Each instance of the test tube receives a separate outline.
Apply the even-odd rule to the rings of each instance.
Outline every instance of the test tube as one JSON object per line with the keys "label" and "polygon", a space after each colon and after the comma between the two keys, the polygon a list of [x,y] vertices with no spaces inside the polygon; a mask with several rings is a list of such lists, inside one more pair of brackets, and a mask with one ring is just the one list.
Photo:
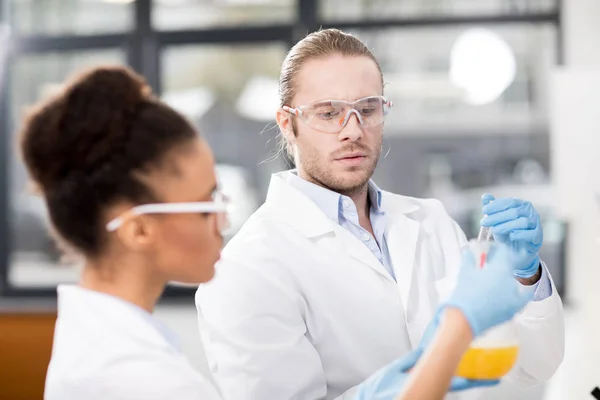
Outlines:
{"label": "test tube", "polygon": [[481,227],[478,235],[477,242],[478,245],[477,249],[476,258],[479,264],[479,268],[483,268],[487,260],[487,255],[492,237],[491,228],[487,227]]}
{"label": "test tube", "polygon": [[479,267],[483,268],[486,262],[490,243],[493,239],[492,231],[491,227],[485,227],[481,226],[478,236],[477,241],[480,245],[479,250],[480,252],[478,257]]}
{"label": "test tube", "polygon": [[477,241],[480,242],[487,242],[491,241],[493,237],[491,227],[481,227],[478,236]]}

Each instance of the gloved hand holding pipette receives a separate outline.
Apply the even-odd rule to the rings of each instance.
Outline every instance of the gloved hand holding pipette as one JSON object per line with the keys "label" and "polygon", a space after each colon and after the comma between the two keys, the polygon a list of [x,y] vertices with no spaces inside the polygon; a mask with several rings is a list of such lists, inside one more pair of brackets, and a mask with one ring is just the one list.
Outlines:
{"label": "gloved hand holding pipette", "polygon": [[509,246],[515,253],[514,275],[519,278],[530,278],[536,275],[540,267],[539,251],[543,241],[543,232],[539,214],[530,202],[514,198],[504,198],[496,199],[490,194],[484,194],[482,198],[483,211],[484,217],[481,222],[481,226],[491,228],[494,240]]}

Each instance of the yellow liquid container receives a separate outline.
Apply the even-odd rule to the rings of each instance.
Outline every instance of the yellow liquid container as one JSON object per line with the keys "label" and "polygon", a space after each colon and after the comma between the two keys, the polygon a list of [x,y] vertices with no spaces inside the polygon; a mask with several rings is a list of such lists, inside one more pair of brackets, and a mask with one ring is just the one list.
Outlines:
{"label": "yellow liquid container", "polygon": [[457,369],[456,375],[467,379],[488,380],[494,380],[499,379],[506,375],[513,367],[517,359],[519,350],[516,333],[516,329],[513,322],[509,322],[494,328],[475,340],[464,355]]}
{"label": "yellow liquid container", "polygon": [[[482,380],[495,380],[500,379],[504,376],[512,369],[516,362],[519,352],[517,331],[515,323],[511,320],[486,331],[473,341],[470,347],[464,355],[456,371],[456,376],[469,379]],[[481,242],[471,241],[470,246],[481,268],[485,268],[487,253],[491,245],[491,242]]]}

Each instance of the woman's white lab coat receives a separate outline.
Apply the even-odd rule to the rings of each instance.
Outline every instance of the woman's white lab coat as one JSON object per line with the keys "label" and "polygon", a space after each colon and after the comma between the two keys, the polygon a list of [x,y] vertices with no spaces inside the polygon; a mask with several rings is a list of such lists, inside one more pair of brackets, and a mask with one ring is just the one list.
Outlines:
{"label": "woman's white lab coat", "polygon": [[152,323],[150,314],[132,305],[114,297],[75,286],[59,286],[58,291],[58,313],[51,360],[47,374],[44,399],[50,400],[221,400],[219,393],[209,381],[194,370],[185,358]]}
{"label": "woman's white lab coat", "polygon": [[[225,249],[214,280],[200,287],[196,296],[200,328],[209,363],[225,399],[230,400],[304,400],[350,398],[351,389],[387,363],[402,356],[412,347],[417,346],[438,305],[451,293],[461,262],[461,247],[467,242],[464,234],[448,215],[439,201],[417,199],[383,192],[381,208],[387,215],[387,240],[397,283],[372,253],[360,240],[330,219],[308,198],[288,183],[289,172],[273,175],[266,201]],[[521,350],[518,365],[507,380],[519,383],[537,383],[551,377],[564,357],[564,325],[561,300],[552,284],[553,294],[547,299],[530,303],[518,319]],[[463,399],[482,398],[474,390],[449,397]]]}

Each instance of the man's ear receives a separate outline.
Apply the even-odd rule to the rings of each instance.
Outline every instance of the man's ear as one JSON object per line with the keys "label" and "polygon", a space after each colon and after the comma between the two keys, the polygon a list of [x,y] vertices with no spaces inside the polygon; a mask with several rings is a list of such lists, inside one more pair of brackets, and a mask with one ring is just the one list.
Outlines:
{"label": "man's ear", "polygon": [[295,125],[291,115],[283,109],[279,109],[276,116],[276,120],[282,136],[282,140],[284,141],[285,145],[285,149],[290,159],[294,160],[294,147],[296,139],[295,130]]}
{"label": "man's ear", "polygon": [[290,114],[282,109],[278,109],[276,116],[276,121],[281,132],[284,137],[288,143],[293,143],[295,137],[294,132],[292,120]]}

